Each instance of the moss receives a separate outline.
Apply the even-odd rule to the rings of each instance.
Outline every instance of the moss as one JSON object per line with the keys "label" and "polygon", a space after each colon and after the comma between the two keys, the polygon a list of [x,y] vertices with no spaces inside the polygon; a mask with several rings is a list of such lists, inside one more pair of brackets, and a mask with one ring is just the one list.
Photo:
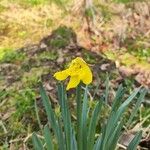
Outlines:
{"label": "moss", "polygon": [[65,26],[60,26],[58,29],[53,32],[53,34],[54,34],[61,37],[69,40],[71,38],[72,38],[73,33],[74,34],[71,28],[69,28]]}
{"label": "moss", "polygon": [[[56,51],[45,51],[39,55],[39,59],[42,60],[44,59],[49,60],[56,60],[58,57],[58,55]],[[58,46],[58,45],[57,44],[57,46]],[[60,46],[61,46],[61,45],[60,44]]]}
{"label": "moss", "polygon": [[60,26],[60,27],[52,32],[52,38],[50,39],[49,40],[47,44],[51,46],[53,48],[64,48],[71,43],[71,41],[77,42],[76,41],[76,35],[71,28],[69,28],[65,26]]}
{"label": "moss", "polygon": [[69,43],[66,39],[53,39],[52,41],[51,39],[50,45],[54,48],[62,48],[66,47]]}
{"label": "moss", "polygon": [[6,48],[0,47],[0,61],[2,61],[3,57],[4,56],[6,52],[13,51],[13,49],[11,48]]}
{"label": "moss", "polygon": [[24,60],[26,56],[25,53],[20,52],[12,50],[13,49],[5,49],[5,52],[2,53],[4,53],[0,61],[1,63],[5,62],[6,63],[16,63],[20,62]]}

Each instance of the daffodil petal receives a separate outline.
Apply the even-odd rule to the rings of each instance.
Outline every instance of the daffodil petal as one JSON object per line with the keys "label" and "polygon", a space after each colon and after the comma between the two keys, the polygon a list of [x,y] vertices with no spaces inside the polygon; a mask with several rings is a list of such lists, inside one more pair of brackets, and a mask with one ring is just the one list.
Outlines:
{"label": "daffodil petal", "polygon": [[68,69],[61,71],[55,73],[54,76],[56,79],[61,81],[66,79],[69,75],[68,74]]}
{"label": "daffodil petal", "polygon": [[71,75],[70,80],[67,86],[67,90],[71,89],[69,88],[74,88],[80,83],[80,79],[79,76],[72,76]]}
{"label": "daffodil petal", "polygon": [[92,73],[89,67],[88,66],[84,66],[86,67],[83,67],[82,72],[80,75],[80,78],[85,85],[86,83],[86,85],[91,83],[92,81]]}

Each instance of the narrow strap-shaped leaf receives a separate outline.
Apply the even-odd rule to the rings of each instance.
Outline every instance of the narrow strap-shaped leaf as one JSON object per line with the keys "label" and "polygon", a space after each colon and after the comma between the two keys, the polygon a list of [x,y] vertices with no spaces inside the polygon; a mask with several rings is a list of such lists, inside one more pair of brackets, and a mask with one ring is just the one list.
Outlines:
{"label": "narrow strap-shaped leaf", "polygon": [[124,95],[125,91],[122,85],[119,85],[119,87],[116,93],[116,95],[113,101],[112,110],[112,111],[116,111],[122,102],[121,99]]}
{"label": "narrow strap-shaped leaf", "polygon": [[136,150],[139,143],[142,137],[142,131],[138,132],[137,132],[135,136],[131,142],[129,144],[127,148],[127,150]]}
{"label": "narrow strap-shaped leaf", "polygon": [[122,105],[118,108],[117,112],[114,113],[116,113],[112,123],[111,129],[109,134],[111,134],[111,133],[114,129],[116,127],[117,123],[120,119],[125,111],[127,107],[135,97],[139,91],[141,89],[139,88],[135,90],[129,97],[128,99],[127,97],[127,101],[126,99],[123,104],[120,104]]}
{"label": "narrow strap-shaped leaf", "polygon": [[58,119],[58,131],[59,137],[58,141],[59,139],[58,144],[59,150],[66,150],[66,147],[64,134],[62,128],[62,121],[60,117]]}
{"label": "narrow strap-shaped leaf", "polygon": [[66,92],[64,87],[63,84],[59,84],[58,87],[59,99],[61,108],[61,112],[64,126],[65,134],[66,148],[67,150],[71,150],[71,140],[73,140],[72,137],[72,131],[71,122],[71,118],[69,110],[69,105],[68,107]]}
{"label": "narrow strap-shaped leaf", "polygon": [[75,135],[75,131],[72,127],[72,134],[71,147],[72,150],[77,150],[77,143]]}
{"label": "narrow strap-shaped leaf", "polygon": [[115,150],[117,143],[121,134],[121,130],[123,127],[123,121],[121,121],[117,126],[113,132],[112,133],[107,142],[106,146],[106,150],[111,150],[109,149],[114,150]]}
{"label": "narrow strap-shaped leaf", "polygon": [[84,94],[83,103],[82,108],[82,112],[81,116],[82,116],[81,120],[81,124],[82,136],[83,148],[84,149],[82,150],[87,149],[87,112],[88,108],[87,110],[88,102],[88,87],[86,86]]}
{"label": "narrow strap-shaped leaf", "polygon": [[108,100],[109,92],[109,77],[107,73],[107,77],[105,83],[106,88],[105,91],[105,96],[104,94],[106,104],[108,104]]}
{"label": "narrow strap-shaped leaf", "polygon": [[61,136],[59,135],[61,135],[59,131],[60,131],[60,129],[56,120],[55,114],[54,113],[50,102],[45,90],[44,89],[41,83],[40,88],[40,93],[42,98],[43,104],[45,108],[48,119],[49,122],[55,134],[58,144],[61,148],[63,150],[64,150],[63,147],[64,149],[64,144],[62,144],[62,140],[63,140]]}
{"label": "narrow strap-shaped leaf", "polygon": [[88,135],[87,140],[88,138],[87,142],[88,146],[87,147],[88,150],[93,150],[94,144],[95,135],[96,127],[98,121],[98,117],[101,110],[103,101],[100,100],[97,104],[94,110],[91,118],[88,132]]}
{"label": "narrow strap-shaped leaf", "polygon": [[146,89],[142,89],[140,93],[140,94],[139,98],[138,98],[133,110],[132,111],[132,112],[126,126],[129,126],[130,125],[132,121],[140,106],[143,101],[145,96],[147,92],[147,90]]}
{"label": "narrow strap-shaped leaf", "polygon": [[99,136],[94,146],[93,150],[102,150],[100,148],[102,140],[102,138],[103,137]]}
{"label": "narrow strap-shaped leaf", "polygon": [[33,145],[35,150],[44,150],[41,140],[39,139],[35,133],[33,133],[32,136]]}
{"label": "narrow strap-shaped leaf", "polygon": [[56,135],[57,136],[58,136],[57,127],[58,126],[56,122],[56,118],[51,106],[51,104],[49,98],[46,93],[46,91],[44,89],[42,85],[40,85],[40,92],[44,107],[45,107],[46,112],[48,119],[48,120],[54,131]]}
{"label": "narrow strap-shaped leaf", "polygon": [[81,91],[81,85],[80,83],[77,87],[76,91],[76,95],[77,107],[77,140],[78,150],[82,150],[82,134],[81,123],[81,119],[82,107],[81,94],[82,94]]}
{"label": "narrow strap-shaped leaf", "polygon": [[107,124],[104,124],[102,128],[102,141],[100,147],[101,150],[105,150],[106,145],[107,147],[107,142],[111,131],[112,129],[113,121],[115,117],[115,112],[111,113],[113,114],[108,118]]}
{"label": "narrow strap-shaped leaf", "polygon": [[46,127],[45,125],[44,130],[44,136],[46,144],[47,150],[53,150],[54,149],[53,146],[52,140],[51,133],[47,125]]}
{"label": "narrow strap-shaped leaf", "polygon": [[119,109],[122,110],[123,109],[124,110],[135,97],[140,90],[140,88],[136,89],[129,97],[130,98],[127,98],[127,101],[126,99],[122,105],[121,105]]}
{"label": "narrow strap-shaped leaf", "polygon": [[105,150],[105,146],[108,144],[106,144],[109,138],[115,129],[117,125],[118,122],[122,116],[130,102],[133,100],[139,91],[141,89],[138,89],[136,90],[131,94],[129,98],[127,98],[127,100],[122,104],[121,105],[116,112],[114,111],[112,111],[110,117],[108,119],[106,127],[105,136],[101,139],[104,141],[100,144],[102,144],[101,146],[101,150]]}

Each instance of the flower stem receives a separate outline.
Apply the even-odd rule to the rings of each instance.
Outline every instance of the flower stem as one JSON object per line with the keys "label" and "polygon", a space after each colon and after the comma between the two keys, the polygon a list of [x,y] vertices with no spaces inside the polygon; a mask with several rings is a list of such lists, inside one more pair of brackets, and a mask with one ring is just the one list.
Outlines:
{"label": "flower stem", "polygon": [[77,140],[78,150],[82,150],[82,137],[81,122],[81,118],[82,108],[81,93],[81,85],[80,83],[77,87],[76,91],[76,95],[77,109]]}

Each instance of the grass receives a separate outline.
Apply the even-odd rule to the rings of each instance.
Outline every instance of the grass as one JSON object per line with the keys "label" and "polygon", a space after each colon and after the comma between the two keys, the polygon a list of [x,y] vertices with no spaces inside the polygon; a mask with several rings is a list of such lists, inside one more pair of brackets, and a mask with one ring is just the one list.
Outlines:
{"label": "grass", "polygon": [[[136,2],[141,1],[139,0],[113,0],[114,2],[123,3]],[[145,1],[147,0],[142,0]]]}
{"label": "grass", "polygon": [[49,71],[49,67],[38,67],[40,68],[35,67],[37,68],[33,68],[28,72],[24,73],[22,78],[21,81],[24,86],[32,88],[32,87],[36,87],[37,83],[41,80],[41,76],[44,74],[48,73]]}
{"label": "grass", "polygon": [[[31,44],[38,42],[43,36],[49,35],[52,30],[52,29],[57,28],[58,25],[53,20],[57,21],[61,15],[61,11],[59,11],[55,14],[57,7],[53,5],[48,5],[46,1],[40,0],[26,0],[22,1],[18,0],[13,0],[8,3],[7,0],[4,0],[0,2],[0,6],[4,7],[7,9],[2,9],[1,12],[0,26],[0,30],[3,40],[0,41],[1,47],[3,48],[7,47],[11,47],[14,49],[24,46],[26,43]],[[12,7],[16,5],[17,12],[14,8],[13,10]],[[40,9],[43,14],[43,16],[39,11]],[[28,5],[25,4],[30,4]],[[52,17],[55,16],[54,18]]]}
{"label": "grass", "polygon": [[[135,50],[131,52],[131,51],[123,53],[122,54],[121,50],[117,51],[107,51],[103,53],[107,56],[105,57],[109,58],[111,60],[115,61],[117,60],[121,66],[122,65],[127,66],[127,67],[132,68],[134,66],[135,68],[139,68],[138,67],[142,70],[142,69],[146,71],[148,71],[150,68],[150,64],[146,62],[148,62],[147,58],[148,60],[149,56],[149,49],[146,50],[146,55],[145,53],[143,57],[143,53],[141,54],[137,49],[137,51]],[[143,49],[142,51],[144,51]]]}
{"label": "grass", "polygon": [[23,1],[17,0],[10,0],[11,3],[14,3],[22,5],[26,7],[34,7],[38,5],[42,5],[50,3],[50,0],[21,0]]}

